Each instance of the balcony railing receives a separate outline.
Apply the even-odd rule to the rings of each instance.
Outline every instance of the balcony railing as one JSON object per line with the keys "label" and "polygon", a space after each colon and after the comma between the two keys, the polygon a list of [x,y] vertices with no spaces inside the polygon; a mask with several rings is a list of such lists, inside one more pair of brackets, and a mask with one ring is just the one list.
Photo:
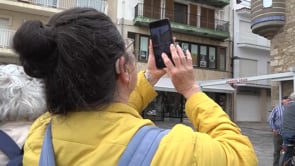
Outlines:
{"label": "balcony railing", "polygon": [[177,12],[177,15],[173,13],[176,13],[176,11],[172,10],[172,11],[167,10],[164,8],[158,8],[151,6],[147,6],[142,3],[138,3],[135,7],[135,18],[139,16],[141,16],[154,19],[158,19],[169,18],[169,20],[173,22],[191,26],[199,28],[204,28],[212,30],[225,32],[229,32],[229,22],[227,21],[215,19],[214,18],[202,17],[201,15],[197,15],[188,13],[181,13]]}
{"label": "balcony railing", "polygon": [[6,28],[0,28],[0,48],[6,48],[10,49],[11,47],[11,42],[15,32],[14,30],[4,29]]}
{"label": "balcony railing", "polygon": [[32,4],[36,5],[41,6],[52,8],[65,9],[76,7],[91,7],[97,9],[98,11],[105,12],[106,4],[106,0],[17,0],[20,2]]}

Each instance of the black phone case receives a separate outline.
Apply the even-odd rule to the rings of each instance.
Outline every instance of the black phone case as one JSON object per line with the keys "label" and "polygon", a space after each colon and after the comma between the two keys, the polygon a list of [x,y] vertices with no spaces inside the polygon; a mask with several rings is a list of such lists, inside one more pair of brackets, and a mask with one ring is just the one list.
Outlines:
{"label": "black phone case", "polygon": [[168,56],[173,63],[170,50],[170,44],[174,42],[173,41],[170,23],[168,19],[164,19],[153,22],[152,21],[149,25],[150,31],[150,36],[152,40],[154,53],[155,57],[156,64],[157,68],[162,68],[166,67],[161,56],[161,55],[164,51]]}

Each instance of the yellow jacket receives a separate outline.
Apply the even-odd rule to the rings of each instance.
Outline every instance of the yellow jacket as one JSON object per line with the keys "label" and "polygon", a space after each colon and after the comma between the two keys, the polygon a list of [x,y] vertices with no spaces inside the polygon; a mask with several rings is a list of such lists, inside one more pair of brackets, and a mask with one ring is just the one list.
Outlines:
{"label": "yellow jacket", "polygon": [[[46,113],[36,120],[31,129],[25,145],[25,150],[23,162],[25,166],[31,166],[38,165],[38,162],[44,134],[49,121],[52,120],[52,133],[56,162],[57,166],[90,166],[94,165],[107,166],[116,166],[129,141],[138,129],[144,125],[154,125],[152,121],[142,118],[137,110],[141,110],[157,95],[153,88],[145,79],[141,71],[138,75],[138,86],[132,94],[129,101],[129,105],[118,103],[114,103],[102,110],[95,110],[91,112],[76,112],[70,113],[66,116],[56,115],[52,116],[48,113]],[[163,137],[152,161],[151,165],[156,166],[190,166],[194,165],[199,166],[253,166],[257,165],[257,159],[252,146],[248,138],[242,135],[239,128],[233,123],[218,105],[203,93],[196,93],[187,100],[185,107],[186,114],[191,121],[198,132],[195,131],[190,127],[180,124],[174,126],[168,134]]]}

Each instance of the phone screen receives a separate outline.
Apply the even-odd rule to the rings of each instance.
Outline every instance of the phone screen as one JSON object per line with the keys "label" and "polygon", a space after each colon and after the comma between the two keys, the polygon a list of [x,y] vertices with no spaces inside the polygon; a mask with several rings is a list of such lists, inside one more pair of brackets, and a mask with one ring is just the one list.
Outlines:
{"label": "phone screen", "polygon": [[174,42],[173,41],[171,29],[170,24],[168,19],[163,19],[161,20],[150,23],[150,32],[153,45],[153,47],[155,58],[157,68],[164,68],[165,66],[165,65],[161,56],[161,55],[164,51],[172,61],[170,49],[170,44]]}

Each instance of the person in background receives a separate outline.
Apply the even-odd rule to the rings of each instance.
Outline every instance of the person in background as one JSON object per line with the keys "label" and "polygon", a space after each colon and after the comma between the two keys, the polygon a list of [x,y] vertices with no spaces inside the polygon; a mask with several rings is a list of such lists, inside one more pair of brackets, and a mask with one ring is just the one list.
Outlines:
{"label": "person in background", "polygon": [[[45,112],[46,112],[45,96],[44,94],[42,81],[35,78],[30,77],[23,71],[23,67],[18,65],[10,64],[5,65],[0,65],[0,130],[9,137],[18,145],[20,149],[23,147],[25,140],[28,134],[29,129],[35,119]],[[8,156],[0,150],[0,166],[3,166],[7,164],[9,160]],[[5,143],[3,138],[1,136],[1,143]]]}
{"label": "person in background", "polygon": [[288,104],[289,100],[288,96],[284,96],[280,105],[275,106],[269,116],[268,123],[269,121],[269,125],[272,130],[273,134],[273,145],[274,149],[273,156],[273,166],[278,166],[279,164],[280,153],[282,144],[283,144],[282,130],[283,120],[283,112],[285,108],[286,105]]}
{"label": "person in background", "polygon": [[[25,70],[30,76],[44,79],[48,112],[37,119],[31,128],[29,135],[24,148],[24,165],[38,165],[43,140],[47,126],[51,126],[53,148],[56,165],[100,165],[115,166],[121,161],[121,157],[133,136],[144,126],[155,126],[151,120],[142,118],[141,114],[143,110],[158,94],[153,87],[165,73],[170,77],[177,92],[187,99],[185,109],[186,114],[194,126],[195,130],[188,126],[178,124],[162,137],[149,165],[156,166],[166,165],[173,166],[185,165],[208,166],[257,166],[257,158],[252,145],[248,137],[242,135],[239,127],[233,122],[229,118],[222,108],[202,92],[196,81],[190,51],[184,53],[180,46],[170,46],[174,63],[163,52],[162,57],[167,68],[161,69],[156,68],[152,46],[152,42],[149,43],[149,57],[146,70],[137,72],[135,57],[129,49],[115,25],[107,15],[91,8],[71,8],[53,16],[45,26],[41,21],[26,21],[17,31],[13,39],[13,48],[20,56],[20,60]],[[145,158],[145,154],[140,154]]]}
{"label": "person in background", "polygon": [[[295,104],[295,94],[294,92],[290,94],[289,99],[290,100],[288,104],[285,108],[283,115],[282,136],[283,134],[283,145],[293,144],[295,141]],[[287,150],[285,154],[284,161],[287,161],[292,155],[290,152],[290,151],[287,147]],[[293,140],[293,143],[290,141]]]}

